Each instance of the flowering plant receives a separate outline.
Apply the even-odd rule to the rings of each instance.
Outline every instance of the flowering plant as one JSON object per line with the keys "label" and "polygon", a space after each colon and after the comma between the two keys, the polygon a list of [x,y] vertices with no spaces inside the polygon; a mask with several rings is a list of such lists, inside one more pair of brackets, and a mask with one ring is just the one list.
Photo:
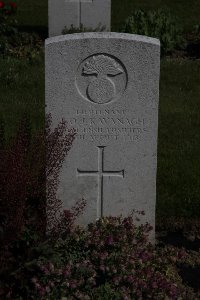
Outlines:
{"label": "flowering plant", "polygon": [[14,0],[10,2],[0,0],[0,34],[1,40],[0,51],[1,53],[2,47],[3,49],[6,43],[5,36],[10,35],[16,32],[16,27],[15,29],[16,22],[17,21],[10,17],[16,12],[17,5],[15,1],[16,0]]}
{"label": "flowering plant", "polygon": [[17,8],[16,0],[11,1],[7,2],[9,1],[4,2],[6,1],[0,1],[0,13],[5,15],[9,15],[15,12]]}
{"label": "flowering plant", "polygon": [[167,246],[165,248],[153,246],[148,240],[148,236],[152,228],[149,224],[137,226],[132,216],[124,218],[120,217],[109,217],[100,219],[95,223],[89,224],[87,228],[83,229],[76,227],[69,233],[67,237],[61,237],[51,248],[55,249],[54,255],[48,258],[40,257],[37,262],[38,272],[32,277],[33,293],[36,298],[45,299],[66,299],[70,300],[77,299],[89,300],[96,299],[114,299],[118,300],[123,299],[189,299],[195,299],[193,291],[183,285],[176,266],[189,260],[189,254],[183,249]]}
{"label": "flowering plant", "polygon": [[28,297],[34,297],[37,299],[66,299],[70,300],[77,299],[89,300],[96,299],[125,299],[129,300],[134,299],[195,299],[191,290],[184,287],[180,277],[176,269],[176,263],[187,261],[187,253],[182,249],[177,249],[173,247],[158,248],[149,243],[147,238],[151,228],[148,224],[136,226],[132,217],[123,218],[121,217],[109,217],[103,218],[94,223],[88,225],[87,229],[83,229],[79,227],[75,227],[64,237],[62,236],[57,240],[49,244],[48,248],[53,250],[50,255],[41,255],[36,262],[35,271],[31,277],[29,272],[30,288]]}
{"label": "flowering plant", "polygon": [[41,38],[38,34],[19,31],[16,25],[18,23],[14,16],[17,10],[16,0],[11,1],[9,0],[0,0],[0,41],[1,39],[0,46],[0,54],[7,56],[14,56],[18,58],[25,57],[31,62],[40,59],[40,55],[42,52],[42,47],[43,43]]}

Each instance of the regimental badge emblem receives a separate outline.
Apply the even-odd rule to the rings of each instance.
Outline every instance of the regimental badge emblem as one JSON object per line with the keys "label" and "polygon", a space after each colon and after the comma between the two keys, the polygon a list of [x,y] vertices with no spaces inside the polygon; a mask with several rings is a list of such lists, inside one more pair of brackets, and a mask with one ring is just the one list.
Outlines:
{"label": "regimental badge emblem", "polygon": [[97,54],[90,57],[83,61],[79,67],[76,81],[78,90],[81,96],[86,99],[93,103],[100,104],[107,104],[117,99],[122,95],[126,88],[127,84],[127,73],[125,68],[121,62],[112,56],[104,54]]}

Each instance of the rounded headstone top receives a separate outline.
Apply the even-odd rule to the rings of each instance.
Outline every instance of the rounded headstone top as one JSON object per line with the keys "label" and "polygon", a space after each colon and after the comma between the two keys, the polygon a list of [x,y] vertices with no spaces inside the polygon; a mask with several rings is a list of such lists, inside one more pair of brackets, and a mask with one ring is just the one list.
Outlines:
{"label": "rounded headstone top", "polygon": [[88,39],[111,39],[128,40],[132,41],[145,43],[152,44],[159,46],[160,46],[160,41],[156,38],[149,37],[140,35],[124,33],[112,32],[86,32],[84,33],[79,33],[62,35],[46,39],[45,42],[46,46],[53,43],[60,42],[75,40]]}

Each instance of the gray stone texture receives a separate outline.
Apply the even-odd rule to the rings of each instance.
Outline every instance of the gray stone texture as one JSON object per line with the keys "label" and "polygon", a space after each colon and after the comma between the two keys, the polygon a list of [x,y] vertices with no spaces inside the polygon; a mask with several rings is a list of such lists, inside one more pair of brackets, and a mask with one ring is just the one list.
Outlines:
{"label": "gray stone texture", "polygon": [[61,35],[63,30],[65,26],[69,29],[73,24],[73,27],[79,28],[81,23],[86,28],[96,29],[99,25],[105,27],[105,31],[110,31],[111,15],[111,0],[48,0],[48,6],[49,28],[49,36],[51,37]]}
{"label": "gray stone texture", "polygon": [[149,222],[154,228],[155,222],[156,187],[157,151],[158,111],[159,95],[160,45],[157,39],[134,35],[117,33],[84,33],[51,38],[46,40],[46,112],[52,114],[54,128],[63,117],[67,121],[69,126],[77,130],[77,136],[72,148],[63,165],[60,180],[58,195],[63,202],[64,208],[69,209],[81,198],[86,199],[87,203],[84,213],[78,220],[79,224],[86,224],[97,219],[102,216],[127,216],[133,210],[145,211],[145,216],[140,220]]}

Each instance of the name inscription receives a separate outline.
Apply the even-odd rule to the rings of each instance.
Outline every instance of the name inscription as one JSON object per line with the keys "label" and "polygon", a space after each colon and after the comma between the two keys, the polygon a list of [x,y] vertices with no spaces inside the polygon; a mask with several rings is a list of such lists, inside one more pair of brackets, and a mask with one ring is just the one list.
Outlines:
{"label": "name inscription", "polygon": [[106,109],[104,110],[76,110],[72,117],[67,120],[69,125],[75,129],[77,133],[76,137],[80,140],[91,141],[106,141],[113,140],[135,141],[139,140],[141,136],[144,132],[148,131],[148,127],[145,118],[141,117],[132,116],[125,110],[112,110]]}

